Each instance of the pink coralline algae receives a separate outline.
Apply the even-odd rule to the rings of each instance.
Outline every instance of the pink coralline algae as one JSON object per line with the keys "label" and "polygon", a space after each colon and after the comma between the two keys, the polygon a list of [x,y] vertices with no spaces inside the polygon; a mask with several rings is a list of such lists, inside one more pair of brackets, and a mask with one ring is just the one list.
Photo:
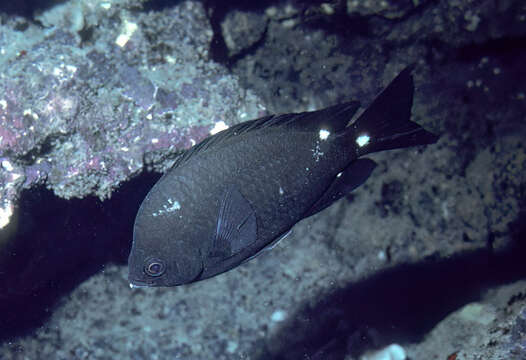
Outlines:
{"label": "pink coralline algae", "polygon": [[[212,35],[203,8],[197,3],[185,2],[166,11],[166,21],[162,25],[147,18],[160,15],[150,13],[138,14],[137,22],[154,24],[158,29],[139,29],[123,47],[115,43],[119,29],[96,35],[101,37],[79,49],[75,36],[62,30],[49,31],[20,57],[10,54],[0,70],[0,157],[4,162],[0,178],[0,197],[5,205],[14,203],[21,190],[43,183],[60,197],[67,198],[95,195],[102,199],[109,197],[116,186],[145,170],[164,171],[170,166],[176,154],[204,139],[217,122],[231,124],[261,115],[262,108],[257,97],[249,91],[241,89],[236,80],[218,65],[207,61],[205,53]],[[154,31],[159,35],[150,41],[141,31]],[[7,29],[6,36],[0,38],[0,49],[11,35]],[[171,49],[168,55],[157,53],[158,49]],[[163,61],[149,61],[165,57]]]}
{"label": "pink coralline algae", "polygon": [[4,124],[0,124],[0,148],[1,150],[5,150],[13,148],[17,143],[17,141],[15,133],[11,132],[7,127],[4,127]]}
{"label": "pink coralline algae", "polygon": [[35,115],[29,110],[23,110],[19,99],[21,94],[15,92],[12,82],[7,82],[2,86],[0,86],[0,91],[4,96],[0,101],[0,151],[5,152],[10,152],[25,153],[32,147],[31,138],[31,132],[34,128],[32,124]]}

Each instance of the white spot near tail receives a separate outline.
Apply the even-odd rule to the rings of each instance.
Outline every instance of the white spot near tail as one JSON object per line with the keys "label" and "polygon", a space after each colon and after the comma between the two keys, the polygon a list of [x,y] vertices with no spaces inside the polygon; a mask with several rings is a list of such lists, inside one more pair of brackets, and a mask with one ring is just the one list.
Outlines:
{"label": "white spot near tail", "polygon": [[320,129],[319,134],[320,141],[321,140],[325,140],[329,137],[330,133],[328,130],[324,129]]}
{"label": "white spot near tail", "polygon": [[356,138],[356,142],[360,148],[366,145],[370,142],[370,138],[369,135],[365,134],[362,134]]}

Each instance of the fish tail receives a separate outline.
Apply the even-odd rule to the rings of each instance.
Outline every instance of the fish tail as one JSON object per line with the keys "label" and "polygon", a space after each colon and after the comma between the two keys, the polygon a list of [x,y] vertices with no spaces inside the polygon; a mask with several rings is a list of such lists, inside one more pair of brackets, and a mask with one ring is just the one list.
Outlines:
{"label": "fish tail", "polygon": [[403,70],[373,102],[354,123],[346,129],[346,137],[351,137],[356,147],[358,156],[374,152],[434,143],[438,140],[438,136],[426,130],[410,120],[414,89],[413,78],[411,74],[412,66]]}

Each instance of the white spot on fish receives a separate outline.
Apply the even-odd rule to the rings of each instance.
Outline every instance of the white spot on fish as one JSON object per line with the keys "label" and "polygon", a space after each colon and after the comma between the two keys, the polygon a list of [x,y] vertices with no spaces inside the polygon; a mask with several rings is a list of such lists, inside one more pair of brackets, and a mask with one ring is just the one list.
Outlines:
{"label": "white spot on fish", "polygon": [[370,137],[366,134],[364,134],[357,137],[356,142],[360,148],[366,145],[370,142]]}
{"label": "white spot on fish", "polygon": [[279,190],[279,194],[282,195],[284,194],[284,191],[282,187],[280,185]]}
{"label": "white spot on fish", "polygon": [[213,128],[210,130],[210,134],[214,135],[215,134],[223,130],[225,130],[229,128],[229,127],[225,122],[221,121],[217,122],[216,122]]}
{"label": "white spot on fish", "polygon": [[338,178],[342,176],[342,172],[341,172],[337,174],[336,177]]}
{"label": "white spot on fish", "polygon": [[325,140],[329,137],[330,133],[328,130],[324,129],[320,129],[319,134],[320,141],[321,140]]}
{"label": "white spot on fish", "polygon": [[317,140],[315,148],[311,150],[313,154],[313,158],[314,158],[317,163],[322,156],[325,154],[321,151],[319,142]]}
{"label": "white spot on fish", "polygon": [[162,209],[160,209],[156,212],[152,213],[152,216],[156,217],[165,214],[181,209],[181,207],[180,203],[169,198],[168,201],[167,199],[168,204],[164,204]]}

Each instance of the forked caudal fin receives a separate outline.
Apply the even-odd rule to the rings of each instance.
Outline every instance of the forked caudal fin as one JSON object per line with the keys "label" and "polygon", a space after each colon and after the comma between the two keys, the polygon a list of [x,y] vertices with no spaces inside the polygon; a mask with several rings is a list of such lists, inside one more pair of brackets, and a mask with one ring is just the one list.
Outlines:
{"label": "forked caudal fin", "polygon": [[435,143],[439,136],[425,130],[419,125],[410,120],[414,89],[413,78],[411,74],[412,67],[407,67],[382,92],[354,123],[349,126],[346,131],[346,137],[352,137],[352,141],[357,143],[356,148],[359,156],[369,153],[385,150]]}

